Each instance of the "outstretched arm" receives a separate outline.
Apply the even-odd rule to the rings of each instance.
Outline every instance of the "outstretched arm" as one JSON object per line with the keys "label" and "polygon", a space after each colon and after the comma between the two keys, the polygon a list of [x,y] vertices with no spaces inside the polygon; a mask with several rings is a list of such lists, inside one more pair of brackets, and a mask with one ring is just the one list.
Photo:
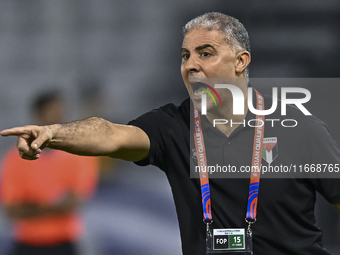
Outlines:
{"label": "outstretched arm", "polygon": [[136,161],[141,160],[148,156],[150,145],[149,139],[145,132],[139,128],[134,126],[122,125],[114,124],[101,118],[92,117],[84,120],[71,122],[66,124],[59,124],[44,126],[27,126],[14,128],[1,131],[1,135],[6,136],[14,135],[18,136],[17,147],[22,158],[31,160],[38,158],[42,148],[47,147],[60,150],[79,155],[96,156],[101,156],[106,155],[112,157],[130,161]]}

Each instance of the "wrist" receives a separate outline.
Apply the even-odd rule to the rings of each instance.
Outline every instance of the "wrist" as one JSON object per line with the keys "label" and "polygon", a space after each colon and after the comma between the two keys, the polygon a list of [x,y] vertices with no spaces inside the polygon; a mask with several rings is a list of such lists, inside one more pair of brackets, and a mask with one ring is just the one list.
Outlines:
{"label": "wrist", "polygon": [[55,148],[61,140],[60,132],[62,125],[60,124],[54,124],[52,125],[48,125],[44,126],[45,130],[45,131],[49,137],[45,144],[45,147],[51,148]]}

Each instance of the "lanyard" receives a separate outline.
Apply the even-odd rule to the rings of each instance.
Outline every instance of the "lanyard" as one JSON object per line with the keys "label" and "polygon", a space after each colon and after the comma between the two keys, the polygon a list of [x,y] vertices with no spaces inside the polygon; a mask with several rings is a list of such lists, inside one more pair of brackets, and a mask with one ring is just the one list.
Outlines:
{"label": "lanyard", "polygon": [[[262,157],[262,153],[264,130],[265,119],[264,115],[256,115],[256,122],[254,138],[252,162],[249,191],[246,220],[249,225],[247,230],[250,230],[250,225],[256,221],[257,206],[260,177],[260,169]],[[199,169],[208,169],[207,165],[207,161],[204,141],[201,123],[200,113],[194,107],[194,137]],[[207,224],[207,227],[212,221],[212,217],[210,193],[210,189],[208,171],[199,171],[200,177],[201,190],[204,220]],[[264,101],[263,97],[259,92],[255,90],[256,94],[256,110],[264,110]]]}

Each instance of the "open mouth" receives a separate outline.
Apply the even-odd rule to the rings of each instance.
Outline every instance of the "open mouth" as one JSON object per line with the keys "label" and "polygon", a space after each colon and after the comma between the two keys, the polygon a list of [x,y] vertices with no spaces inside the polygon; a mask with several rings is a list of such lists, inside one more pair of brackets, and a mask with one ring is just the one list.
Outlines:
{"label": "open mouth", "polygon": [[208,93],[207,88],[204,83],[198,82],[194,82],[190,84],[193,97],[196,99],[202,98],[201,97],[202,95]]}
{"label": "open mouth", "polygon": [[200,96],[207,93],[206,92],[206,91],[200,88],[199,88],[193,91],[193,93],[194,96]]}
{"label": "open mouth", "polygon": [[202,99],[202,95],[207,94],[211,97],[215,104],[216,106],[217,104],[217,100],[215,99],[215,95],[216,96],[222,106],[222,102],[221,99],[219,95],[215,89],[209,85],[201,82],[193,82],[190,84],[191,88],[191,98],[194,100],[200,100]]}

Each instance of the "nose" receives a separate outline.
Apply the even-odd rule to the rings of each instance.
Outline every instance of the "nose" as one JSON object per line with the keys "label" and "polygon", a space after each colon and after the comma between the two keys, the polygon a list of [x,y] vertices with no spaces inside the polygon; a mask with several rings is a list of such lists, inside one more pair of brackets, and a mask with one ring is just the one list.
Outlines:
{"label": "nose", "polygon": [[199,72],[200,70],[200,65],[198,61],[195,56],[190,56],[188,60],[184,63],[184,67],[186,71],[192,73]]}

